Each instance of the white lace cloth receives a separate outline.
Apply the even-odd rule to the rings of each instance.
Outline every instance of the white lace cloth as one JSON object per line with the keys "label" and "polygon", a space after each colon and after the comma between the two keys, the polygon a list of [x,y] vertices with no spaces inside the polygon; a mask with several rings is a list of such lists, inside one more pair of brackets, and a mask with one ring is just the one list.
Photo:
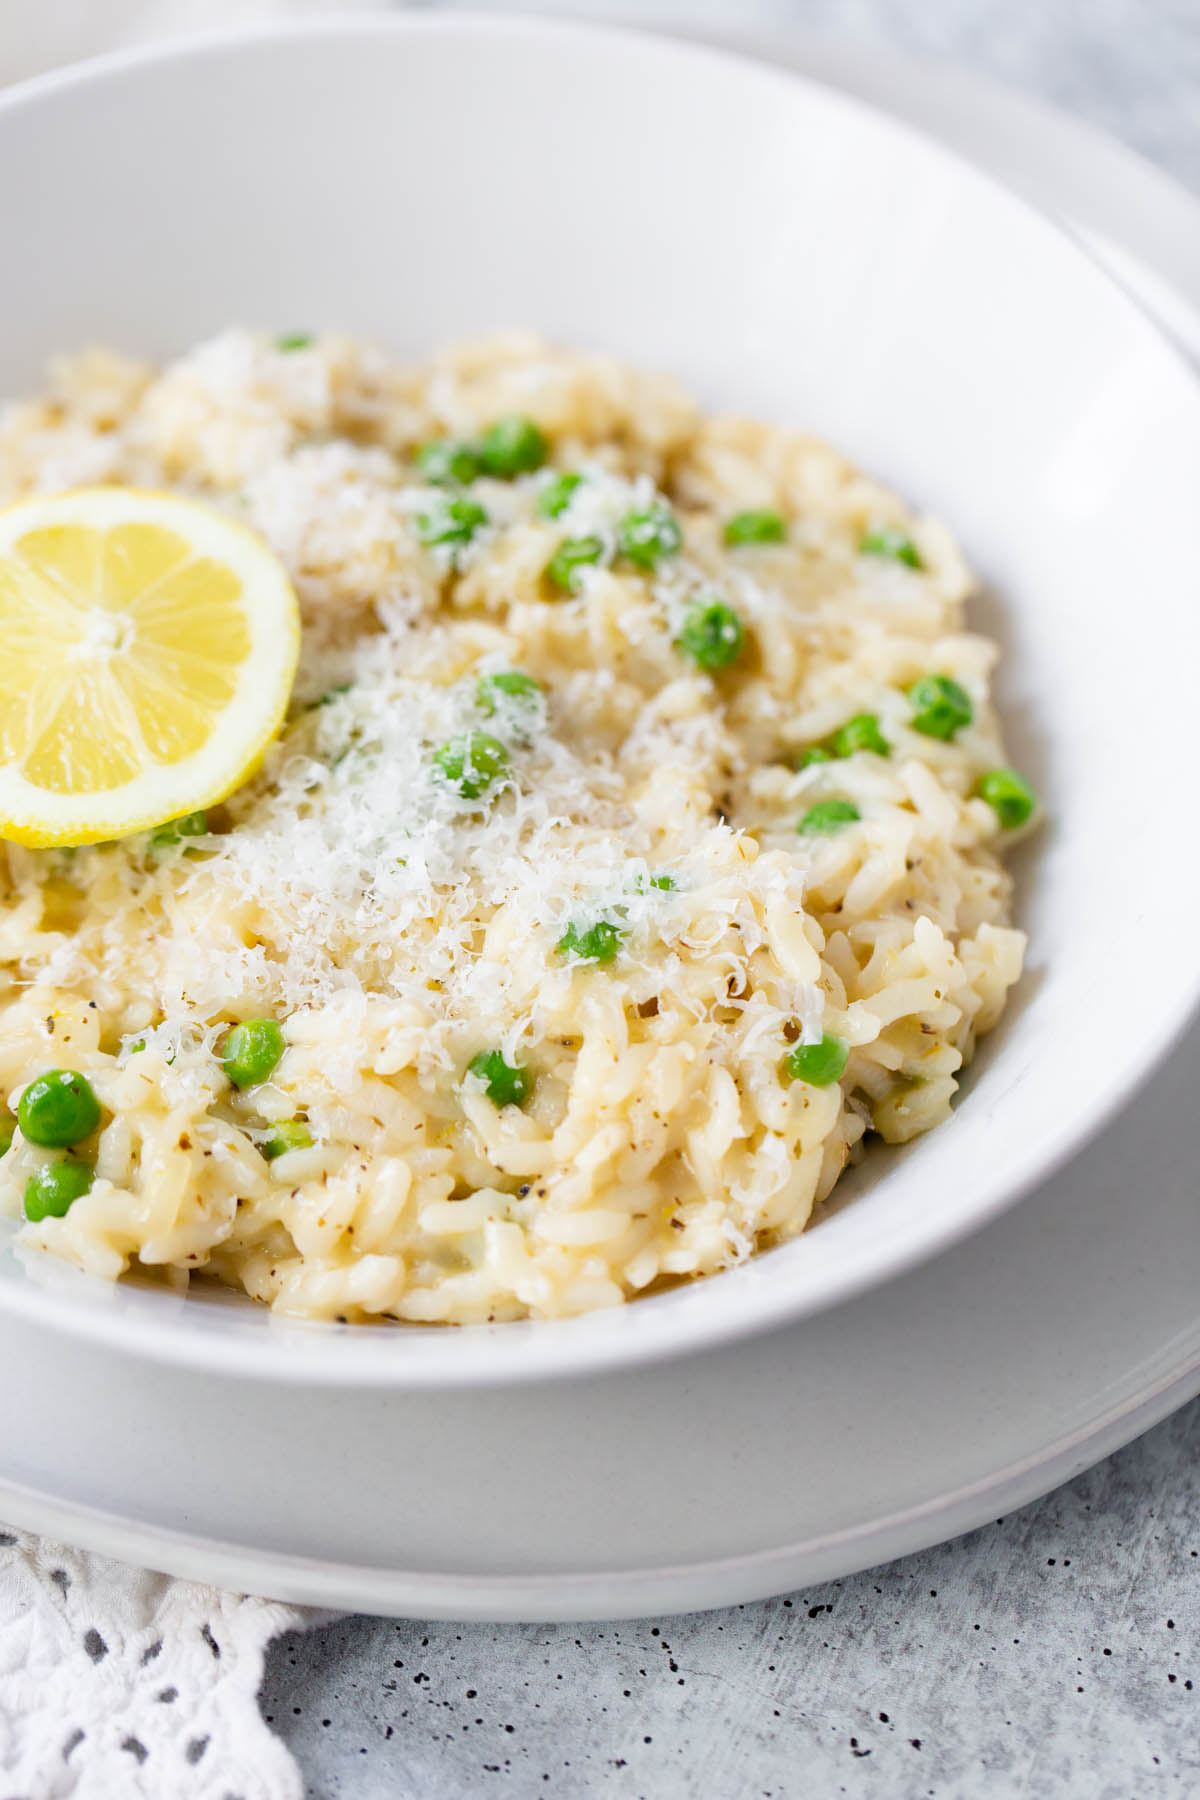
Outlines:
{"label": "white lace cloth", "polygon": [[0,1530],[0,1792],[6,1800],[302,1800],[304,1782],[291,1755],[264,1723],[257,1702],[265,1646],[274,1635],[323,1615],[139,1570],[26,1534]]}

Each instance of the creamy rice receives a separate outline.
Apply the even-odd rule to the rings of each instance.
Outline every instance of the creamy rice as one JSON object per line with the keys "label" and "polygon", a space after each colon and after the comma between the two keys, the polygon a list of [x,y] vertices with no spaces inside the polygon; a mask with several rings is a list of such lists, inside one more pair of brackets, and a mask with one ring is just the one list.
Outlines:
{"label": "creamy rice", "polygon": [[[0,421],[0,501],[97,481],[175,488],[227,509],[262,532],[289,568],[301,602],[305,642],[290,721],[260,772],[209,817],[207,834],[159,851],[144,837],[67,853],[0,845],[0,1099],[52,1066],[84,1071],[104,1108],[93,1188],[62,1217],[22,1226],[21,1239],[114,1279],[135,1263],[178,1284],[201,1269],[293,1315],[456,1322],[570,1314],[621,1301],[667,1280],[709,1274],[800,1231],[870,1132],[900,1143],[946,1118],[961,1070],[1020,974],[1024,937],[1009,925],[1010,883],[995,854],[1001,823],[975,787],[1006,759],[988,692],[997,647],[963,625],[972,580],[951,535],[809,437],[740,419],[703,416],[674,382],[515,335],[458,348],[411,369],[340,337],[285,350],[250,332],[227,332],[161,372],[97,351],[56,365],[46,396],[9,408]],[[441,502],[414,465],[415,446],[519,411],[540,423],[554,468],[584,475],[557,519],[537,511],[552,470],[471,485],[489,520],[459,552],[421,542],[419,521]],[[238,1092],[218,1060],[231,1021],[275,1017],[288,1045],[268,1083]],[[484,798],[457,792],[435,760],[439,744],[483,729],[503,747],[507,771]],[[742,622],[742,655],[710,675],[680,647],[695,608],[717,594]],[[618,552],[620,520],[663,497],[676,509],[684,546],[646,571]],[[951,677],[971,696],[972,721],[945,741],[915,729],[910,686],[931,672]],[[525,1106],[496,1106],[469,1062],[496,1048],[533,1083]],[[849,1049],[843,1074],[823,1087],[789,1075],[788,1057],[825,1033]],[[551,588],[542,572],[564,537],[601,543],[574,595]],[[18,1137],[0,1163],[0,1207],[16,1218],[41,1152]],[[859,714],[874,714],[886,747],[799,764]],[[762,507],[784,515],[787,542],[725,546],[729,516]],[[479,703],[481,677],[513,669],[536,679],[539,695]],[[801,833],[797,823],[825,800],[846,801],[860,816],[835,830]],[[918,566],[861,550],[864,535],[892,529],[910,538]],[[274,1122],[304,1120],[312,1145],[264,1157]],[[597,923],[616,954],[603,964],[570,953]]]}

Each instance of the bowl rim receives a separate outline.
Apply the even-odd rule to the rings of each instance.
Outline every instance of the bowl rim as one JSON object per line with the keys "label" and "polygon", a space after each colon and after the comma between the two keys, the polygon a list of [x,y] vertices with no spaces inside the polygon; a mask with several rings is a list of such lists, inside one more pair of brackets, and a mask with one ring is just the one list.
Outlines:
{"label": "bowl rim", "polygon": [[[601,1374],[705,1351],[815,1316],[909,1271],[978,1231],[1053,1175],[1133,1097],[1170,1053],[1200,1007],[1200,943],[1175,986],[1158,1004],[1153,1029],[1127,1035],[1120,1065],[1106,1061],[1086,1105],[1026,1153],[1016,1175],[995,1180],[980,1170],[971,1205],[932,1224],[918,1224],[904,1241],[828,1275],[820,1291],[794,1294],[780,1281],[761,1291],[754,1272],[798,1247],[804,1238],[681,1289],[571,1318],[471,1325],[386,1327],[282,1318],[251,1302],[210,1305],[84,1274],[38,1251],[17,1252],[36,1269],[35,1279],[0,1279],[0,1307],[34,1326],[58,1330],[163,1364],[251,1379],[402,1390],[483,1387]],[[632,55],[735,69],[777,89],[805,92],[820,105],[861,118],[956,165],[985,190],[996,190],[1109,290],[1200,405],[1200,373],[1170,336],[1066,224],[1042,211],[1014,185],[931,133],[854,94],[786,66],[768,64],[747,50],[625,24],[458,10],[444,13],[363,13],[236,25],[106,52],[25,79],[0,91],[0,120],[42,100],[144,69],[309,40],[375,41],[420,37],[592,41]]]}

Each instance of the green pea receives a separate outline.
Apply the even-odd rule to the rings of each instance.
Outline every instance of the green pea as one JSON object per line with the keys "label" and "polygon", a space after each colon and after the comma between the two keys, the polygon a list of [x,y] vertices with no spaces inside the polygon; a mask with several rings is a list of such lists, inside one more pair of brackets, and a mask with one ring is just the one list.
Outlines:
{"label": "green pea", "polygon": [[841,799],[832,799],[815,805],[804,814],[797,827],[798,832],[805,835],[824,835],[834,831],[844,825],[860,820],[861,815],[855,804]]}
{"label": "green pea", "polygon": [[785,1059],[785,1067],[791,1078],[819,1087],[825,1087],[840,1079],[845,1069],[849,1055],[849,1047],[843,1040],[829,1033],[824,1033],[817,1043],[796,1045]]}
{"label": "green pea", "polygon": [[577,539],[568,539],[561,542],[547,564],[544,572],[546,577],[553,585],[566,592],[576,593],[580,586],[579,571],[584,567],[598,563],[603,555],[603,542],[598,536],[587,536]]}
{"label": "green pea", "polygon": [[488,523],[487,511],[474,500],[463,497],[445,498],[435,509],[417,516],[417,535],[423,543],[431,547],[445,545],[457,548],[467,545],[479,529]]}
{"label": "green pea", "polygon": [[206,835],[208,831],[207,814],[203,811],[196,811],[159,825],[150,833],[150,848],[152,852],[161,853],[176,846],[185,838]]}
{"label": "green pea", "polygon": [[419,446],[416,453],[417,467],[426,480],[433,485],[464,486],[474,481],[482,471],[478,452],[470,445],[459,440],[445,439],[426,442]]}
{"label": "green pea", "polygon": [[534,1078],[529,1069],[508,1064],[499,1048],[478,1053],[468,1064],[468,1073],[483,1082],[489,1099],[498,1107],[513,1105],[523,1108],[533,1088]]}
{"label": "green pea", "polygon": [[556,945],[556,953],[573,959],[605,964],[613,961],[621,948],[623,932],[615,925],[604,919],[582,929],[574,923],[570,924]]}
{"label": "green pea", "polygon": [[0,1157],[7,1153],[11,1146],[15,1131],[15,1122],[9,1119],[0,1119]]}
{"label": "green pea", "polygon": [[737,613],[722,600],[693,604],[686,614],[676,643],[678,648],[703,671],[712,674],[733,664],[741,654],[744,646],[744,631]]}
{"label": "green pea", "polygon": [[484,472],[496,478],[507,479],[535,471],[543,465],[548,455],[548,443],[542,431],[533,419],[523,415],[507,415],[492,422],[483,432],[478,455]]}
{"label": "green pea", "polygon": [[37,1223],[48,1217],[60,1218],[65,1216],[74,1202],[90,1191],[94,1180],[94,1171],[90,1166],[69,1157],[57,1162],[45,1165],[34,1173],[27,1183],[24,1196],[24,1210],[27,1221]]}
{"label": "green pea", "polygon": [[907,534],[895,528],[885,527],[866,532],[861,538],[859,548],[861,553],[889,559],[902,563],[914,569],[922,569],[923,563],[915,543]]}
{"label": "green pea", "polygon": [[287,353],[301,350],[311,347],[315,341],[312,335],[304,333],[295,333],[278,336],[275,340],[275,347],[277,351]]}
{"label": "green pea", "polygon": [[725,545],[732,547],[760,544],[772,544],[784,542],[787,534],[784,520],[778,512],[770,509],[741,511],[727,521],[724,530]]}
{"label": "green pea", "polygon": [[881,733],[878,717],[870,713],[861,713],[846,721],[828,740],[829,748],[835,758],[846,758],[860,751],[869,751],[881,756],[889,756],[891,747]]}
{"label": "green pea", "polygon": [[827,763],[834,760],[833,752],[823,745],[814,745],[801,752],[796,761],[796,769],[801,770],[811,766]]}
{"label": "green pea", "polygon": [[542,692],[541,685],[531,676],[522,671],[515,670],[498,672],[479,678],[476,689],[476,705],[488,717],[494,716],[497,710],[517,710],[528,713],[536,711]]}
{"label": "green pea", "polygon": [[665,503],[657,502],[649,507],[631,512],[621,520],[618,530],[618,547],[621,554],[640,568],[649,571],[654,569],[662,558],[677,554],[683,545],[682,530],[674,513]]}
{"label": "green pea", "polygon": [[73,1070],[53,1069],[36,1078],[23,1090],[17,1111],[18,1122],[23,1135],[28,1142],[44,1147],[69,1148],[90,1135],[100,1123],[101,1109],[91,1085],[83,1075]]}
{"label": "green pea", "polygon": [[576,491],[584,481],[582,475],[575,472],[561,472],[554,475],[540,493],[536,509],[538,516],[547,520],[556,520],[567,509]]}
{"label": "green pea", "polygon": [[285,1041],[281,1027],[273,1019],[258,1019],[243,1022],[233,1027],[225,1038],[220,1054],[220,1060],[226,1074],[235,1087],[242,1089],[267,1081],[284,1054]]}
{"label": "green pea", "polygon": [[925,735],[942,740],[951,740],[960,729],[970,724],[973,718],[973,706],[970,697],[960,684],[948,676],[932,674],[921,678],[910,687],[907,696],[913,713],[912,728]]}
{"label": "green pea", "polygon": [[277,1122],[272,1127],[270,1133],[260,1146],[263,1155],[269,1162],[292,1151],[311,1147],[314,1141],[308,1126],[299,1120]]}
{"label": "green pea", "polygon": [[1030,819],[1037,805],[1037,793],[1017,772],[1009,768],[997,768],[983,775],[977,783],[975,792],[993,808],[1002,827],[1007,830],[1017,829]]}
{"label": "green pea", "polygon": [[491,735],[476,731],[470,731],[446,742],[435,752],[433,761],[442,778],[464,799],[476,800],[508,775],[509,757],[504,745]]}

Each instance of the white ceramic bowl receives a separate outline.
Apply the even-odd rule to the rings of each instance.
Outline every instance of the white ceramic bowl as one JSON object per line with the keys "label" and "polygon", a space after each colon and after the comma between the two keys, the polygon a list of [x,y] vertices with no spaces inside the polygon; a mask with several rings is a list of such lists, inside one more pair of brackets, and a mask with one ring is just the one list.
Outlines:
{"label": "white ceramic bowl", "polygon": [[967,164],[852,100],[724,55],[596,29],[456,16],[350,22],[108,59],[0,97],[0,188],[5,193],[4,331],[0,338],[0,393],[32,389],[47,353],[92,340],[166,354],[229,322],[347,327],[408,351],[515,322],[680,373],[708,401],[816,429],[956,527],[989,589],[975,616],[1006,645],[1001,694],[1015,755],[1044,791],[1050,820],[1023,871],[1019,917],[1031,934],[1030,970],[1002,1027],[984,1047],[951,1123],[897,1154],[873,1154],[853,1182],[853,1197],[798,1241],[700,1285],[572,1322],[426,1331],[286,1324],[246,1305],[105,1286],[8,1247],[0,1259],[0,1306],[158,1358],[279,1379],[406,1385],[483,1383],[615,1366],[709,1344],[826,1307],[890,1276],[978,1227],[1081,1145],[1167,1050],[1200,990],[1194,894],[1200,866],[1190,795],[1200,617],[1194,498],[1200,490],[1200,389],[1136,307],[1059,231]]}

